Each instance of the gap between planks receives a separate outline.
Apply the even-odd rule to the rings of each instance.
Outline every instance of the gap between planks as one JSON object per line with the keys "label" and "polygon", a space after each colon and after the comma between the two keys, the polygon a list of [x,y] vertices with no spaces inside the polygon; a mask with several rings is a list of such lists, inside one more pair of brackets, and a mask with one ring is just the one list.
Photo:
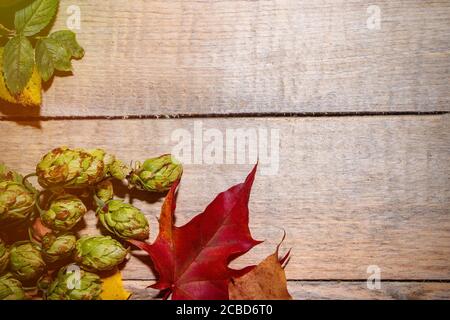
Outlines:
{"label": "gap between planks", "polygon": [[0,121],[28,122],[31,121],[52,121],[75,120],[115,120],[158,119],[179,119],[224,118],[323,118],[346,117],[360,117],[383,116],[432,116],[449,114],[450,112],[446,111],[416,112],[414,111],[406,111],[402,112],[315,112],[295,112],[287,113],[283,112],[259,113],[220,113],[198,114],[194,113],[190,114],[181,114],[159,115],[154,114],[138,115],[114,116],[34,116],[27,117],[17,116],[0,116]]}
{"label": "gap between planks", "polygon": [[[287,279],[287,282],[292,283],[305,283],[303,282],[312,283],[316,282],[319,283],[328,283],[326,282],[333,283],[356,283],[367,282],[367,279]],[[419,283],[446,283],[450,284],[450,279],[381,279],[381,283],[412,283],[410,282]],[[156,278],[135,278],[127,277],[122,279],[125,281],[139,281],[152,282],[156,282]]]}
{"label": "gap between planks", "polygon": [[[306,300],[340,299],[344,300],[349,299],[401,300],[408,299],[417,299],[421,300],[428,299],[450,299],[450,283],[433,283],[413,281],[403,282],[393,281],[381,281],[381,288],[372,290],[368,289],[366,280],[362,281],[287,281],[288,289],[293,299]],[[124,284],[127,289],[133,292],[132,300],[142,300],[153,299],[158,296],[158,290],[147,288],[150,282],[146,281],[135,281],[125,280]]]}

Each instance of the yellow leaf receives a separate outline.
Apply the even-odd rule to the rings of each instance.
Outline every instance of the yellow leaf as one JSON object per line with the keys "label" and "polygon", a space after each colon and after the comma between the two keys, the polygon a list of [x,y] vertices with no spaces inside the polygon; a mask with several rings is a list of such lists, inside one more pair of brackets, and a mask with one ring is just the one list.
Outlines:
{"label": "yellow leaf", "polygon": [[26,106],[40,106],[42,101],[42,81],[36,67],[34,68],[32,76],[24,90],[20,94],[12,96],[6,86],[3,75],[3,49],[4,48],[0,47],[0,98],[8,102],[13,103],[20,104]]}
{"label": "yellow leaf", "polygon": [[102,278],[102,290],[101,296],[102,300],[125,300],[130,299],[131,293],[125,290],[123,286],[122,278],[121,273],[118,269],[114,274],[110,276]]}

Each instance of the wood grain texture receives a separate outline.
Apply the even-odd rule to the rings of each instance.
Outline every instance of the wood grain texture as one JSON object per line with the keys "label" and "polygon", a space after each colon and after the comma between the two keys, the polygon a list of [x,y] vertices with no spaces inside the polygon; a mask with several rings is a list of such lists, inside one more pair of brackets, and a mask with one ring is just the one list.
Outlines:
{"label": "wood grain texture", "polygon": [[368,8],[373,2],[358,0],[345,1],[341,0],[301,1],[297,0],[217,1],[163,1],[133,0],[126,3],[114,0],[96,1],[81,0],[75,1],[62,0],[59,14],[54,29],[64,28],[68,17],[66,10],[69,5],[78,5],[81,10],[81,29],[77,30],[79,40],[86,50],[85,59],[74,63],[75,76],[56,77],[44,97],[44,104],[41,109],[26,109],[2,104],[0,111],[3,116],[83,116],[172,115],[180,114],[306,112],[386,112],[409,111],[450,111],[450,2],[441,0],[423,1],[382,0],[375,2],[381,10],[381,30],[367,29]]}
{"label": "wood grain texture", "polygon": [[[232,128],[279,128],[279,172],[274,175],[262,175],[265,164],[261,163],[250,201],[252,233],[256,239],[267,240],[231,266],[239,266],[257,263],[271,253],[282,236],[282,228],[288,232],[284,248],[292,248],[292,258],[286,270],[288,279],[366,279],[368,265],[380,266],[383,279],[450,279],[450,115],[430,116],[320,118],[212,119],[201,121],[204,129],[216,129],[223,133]],[[31,172],[42,155],[52,148],[61,145],[92,147],[103,147],[129,161],[169,152],[176,143],[170,139],[175,129],[193,130],[194,119],[172,120],[113,120],[47,121],[36,123],[1,121],[0,128],[1,161],[24,173]],[[250,163],[238,165],[200,164],[186,165],[178,199],[177,224],[181,225],[203,210],[216,194],[243,180],[252,167]],[[143,193],[135,193],[133,197],[135,205],[143,209],[151,221],[152,239],[157,235],[156,219],[162,200]],[[154,279],[149,267],[145,265],[148,258],[137,253],[124,269],[124,279]],[[95,216],[91,213],[86,216],[87,234],[95,229]],[[125,196],[123,190],[118,190],[119,196]]]}
{"label": "wood grain texture", "polygon": [[[417,300],[434,299],[450,299],[450,283],[446,282],[440,283],[408,282],[382,282],[381,290],[368,290],[365,282],[345,282],[323,281],[288,281],[288,289],[295,300],[326,300],[330,299],[337,300],[363,299],[380,300],[396,300],[413,299]],[[146,281],[137,281],[129,280],[124,283],[126,287],[133,292],[132,299],[139,300],[145,300],[157,296],[158,292],[150,288],[146,288],[150,282]]]}

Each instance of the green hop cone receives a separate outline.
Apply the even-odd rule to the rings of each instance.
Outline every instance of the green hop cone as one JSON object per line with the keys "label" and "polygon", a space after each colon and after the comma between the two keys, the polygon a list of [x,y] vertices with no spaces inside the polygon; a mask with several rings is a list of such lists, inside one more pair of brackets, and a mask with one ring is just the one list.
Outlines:
{"label": "green hop cone", "polygon": [[131,170],[119,160],[112,155],[108,154],[103,149],[94,149],[90,150],[82,149],[72,149],[64,146],[55,149],[45,155],[36,167],[36,172],[39,184],[45,188],[69,188],[78,189],[92,186],[100,182],[106,177],[111,176],[116,178],[122,180],[129,174]]}
{"label": "green hop cone", "polygon": [[6,269],[9,263],[9,251],[5,243],[0,238],[0,274],[2,274]]}
{"label": "green hop cone", "polygon": [[59,196],[52,201],[48,210],[42,211],[40,216],[43,223],[48,227],[54,230],[59,231],[67,231],[71,229],[82,219],[84,215],[87,211],[87,209],[83,202],[77,197],[72,195],[63,195]]}
{"label": "green hop cone", "polygon": [[36,285],[38,289],[39,290],[43,292],[47,292],[48,289],[53,281],[53,280],[52,276],[48,273],[46,273],[41,276],[37,282]]}
{"label": "green hop cone", "polygon": [[46,267],[45,263],[42,258],[41,252],[39,246],[31,242],[24,241],[15,243],[10,249],[10,258],[9,269],[18,280],[25,282],[29,282],[36,281],[43,273]]}
{"label": "green hop cone", "polygon": [[79,269],[76,265],[72,270],[68,267],[64,267],[60,269],[56,278],[50,285],[47,290],[46,297],[47,300],[101,300],[100,295],[102,291],[102,281],[98,275]]}
{"label": "green hop cone", "polygon": [[120,160],[109,154],[107,154],[104,159],[107,170],[107,174],[110,176],[115,178],[119,180],[125,180],[128,175],[130,174],[131,170],[131,169]]}
{"label": "green hop cone", "polygon": [[79,149],[70,149],[66,147],[59,147],[46,154],[38,164],[36,168],[36,173],[38,177],[38,181],[41,186],[45,188],[83,188],[94,185],[102,180],[106,175],[106,170],[104,162],[105,152],[100,149],[89,150]]}
{"label": "green hop cone", "polygon": [[117,240],[113,239],[109,236],[84,236],[77,241],[74,259],[81,267],[89,271],[101,271],[110,270],[122,262],[123,262],[126,257],[128,252]]}
{"label": "green hop cone", "polygon": [[8,273],[0,277],[0,300],[25,300],[28,298],[23,290],[21,282],[13,277],[12,273]]}
{"label": "green hop cone", "polygon": [[176,160],[172,155],[168,154],[156,158],[148,159],[131,173],[128,178],[130,185],[131,185],[139,189],[154,192],[163,192],[169,190],[174,182],[181,178],[183,170],[181,163]]}
{"label": "green hop cone", "polygon": [[99,199],[104,202],[111,200],[114,196],[113,183],[109,180],[105,180],[96,185],[95,190],[95,196]]}
{"label": "green hop cone", "polygon": [[141,211],[135,207],[120,200],[110,200],[102,208],[98,208],[97,213],[99,219],[103,226],[110,232],[122,238],[127,239],[146,240],[149,236],[149,225],[147,219]]}
{"label": "green hop cone", "polygon": [[34,209],[35,203],[35,195],[21,183],[13,181],[5,181],[0,182],[0,229],[5,229],[21,223],[27,221]]}
{"label": "green hop cone", "polygon": [[0,163],[0,182],[5,181],[13,181],[21,183],[23,179],[21,175],[16,172],[9,169],[2,163]]}
{"label": "green hop cone", "polygon": [[37,191],[32,184],[24,180],[23,176],[19,173],[15,171],[11,170],[2,163],[0,163],[0,182],[7,181],[9,181],[16,182],[25,186],[31,193],[36,194],[37,194]]}
{"label": "green hop cone", "polygon": [[56,236],[50,232],[43,237],[42,242],[42,255],[45,262],[49,264],[53,264],[61,262],[66,260],[71,257],[75,247],[77,239],[76,239],[75,235],[69,233]]}

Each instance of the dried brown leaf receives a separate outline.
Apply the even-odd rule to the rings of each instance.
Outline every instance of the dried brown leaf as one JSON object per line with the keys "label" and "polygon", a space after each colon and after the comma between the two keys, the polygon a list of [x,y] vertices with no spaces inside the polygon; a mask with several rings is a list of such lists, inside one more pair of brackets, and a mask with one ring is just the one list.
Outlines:
{"label": "dried brown leaf", "polygon": [[287,259],[288,255],[280,260],[278,256],[278,251],[269,256],[251,271],[243,276],[238,278],[233,278],[229,285],[229,296],[230,300],[293,300],[287,289],[287,282],[285,272],[282,265]]}

